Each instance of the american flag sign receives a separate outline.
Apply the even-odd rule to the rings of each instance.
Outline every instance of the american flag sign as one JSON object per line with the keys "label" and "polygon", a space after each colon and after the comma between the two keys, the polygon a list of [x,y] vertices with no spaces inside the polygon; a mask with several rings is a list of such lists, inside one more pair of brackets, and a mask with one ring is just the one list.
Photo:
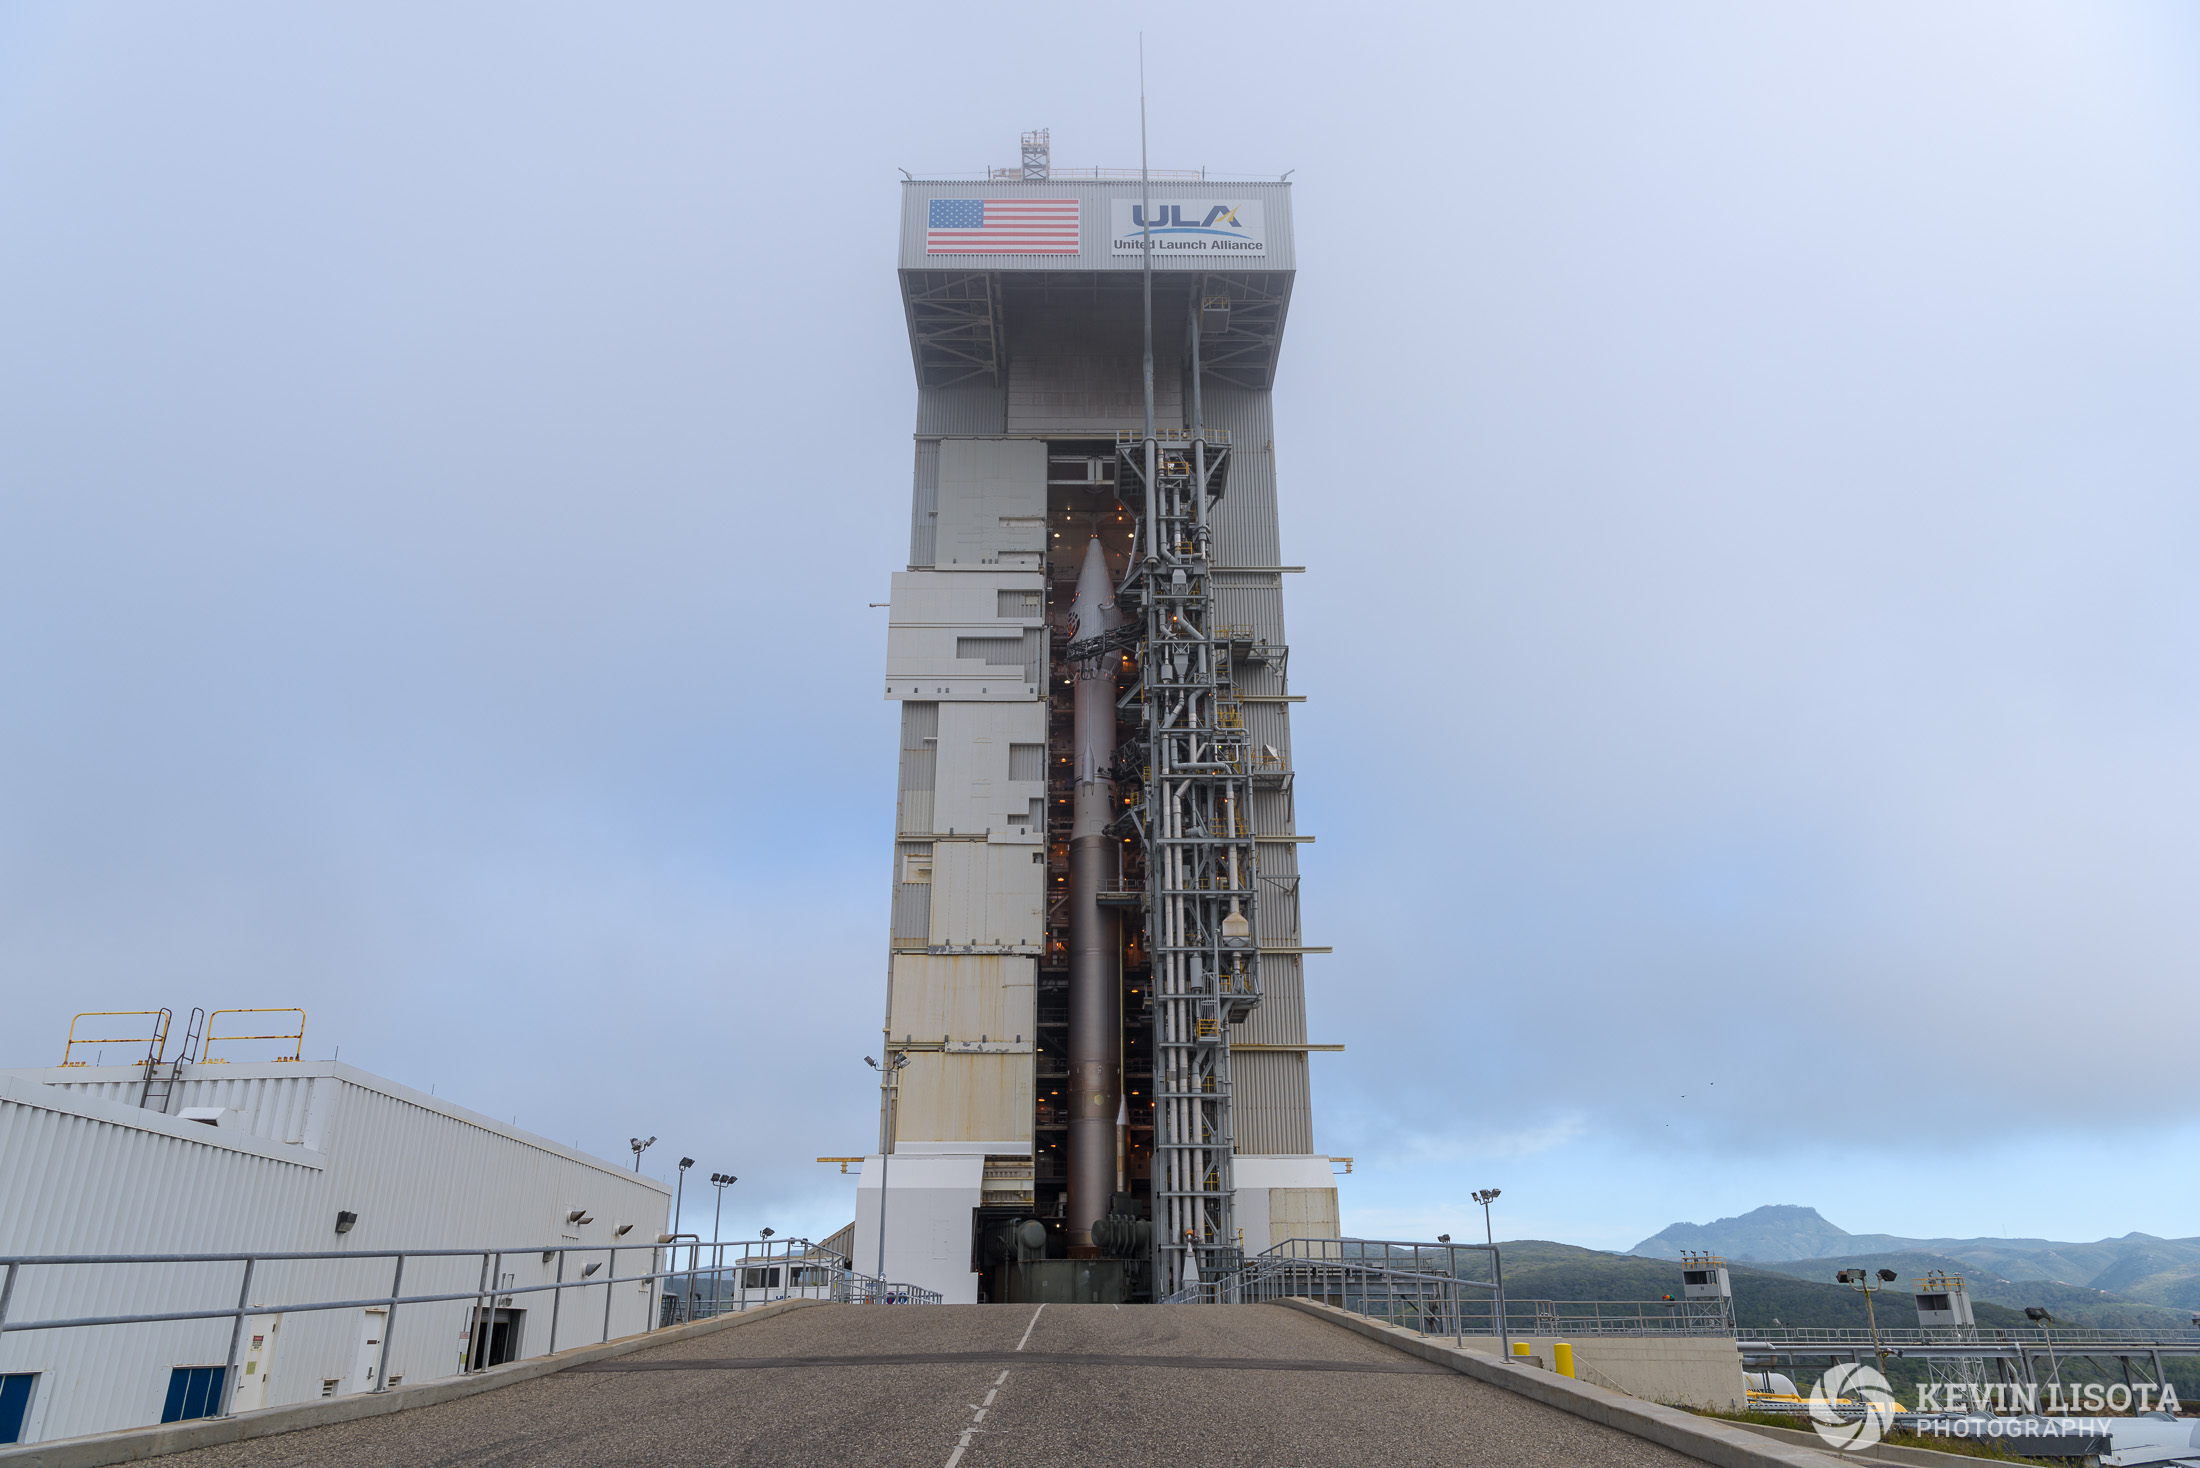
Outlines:
{"label": "american flag sign", "polygon": [[930,198],[926,254],[1029,254],[1038,255],[1077,254],[1080,250],[1080,207],[1078,199],[996,198]]}

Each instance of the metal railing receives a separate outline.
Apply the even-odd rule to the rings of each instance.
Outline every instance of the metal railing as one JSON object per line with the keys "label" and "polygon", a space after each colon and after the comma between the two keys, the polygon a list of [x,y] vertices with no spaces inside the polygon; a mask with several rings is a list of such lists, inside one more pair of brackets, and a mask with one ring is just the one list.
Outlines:
{"label": "metal railing", "polygon": [[[1309,1298],[1429,1335],[1448,1335],[1463,1343],[1466,1336],[1497,1336],[1501,1354],[1510,1354],[1509,1311],[1504,1291],[1500,1251],[1496,1246],[1375,1240],[1293,1238],[1278,1244],[1233,1270],[1190,1285],[1165,1298],[1162,1303],[1238,1304],[1262,1303],[1288,1297]],[[1478,1274],[1485,1255],[1489,1279],[1474,1278],[1465,1271],[1472,1264]]]}
{"label": "metal railing", "polygon": [[1430,1335],[1495,1338],[1506,1353],[1515,1335],[1642,1336],[1646,1335],[1730,1337],[1735,1333],[1722,1308],[1713,1301],[1570,1301],[1509,1297],[1503,1288],[1501,1256],[1496,1246],[1351,1239],[1291,1239],[1249,1260],[1239,1269],[1177,1292],[1165,1303],[1249,1303],[1289,1296],[1312,1298]]}
{"label": "metal railing", "polygon": [[1513,1331],[1539,1335],[1634,1336],[1638,1335],[1733,1337],[1734,1330],[1724,1311],[1711,1302],[1667,1301],[1570,1301],[1518,1298],[1507,1301]]}
{"label": "metal railing", "polygon": [[[472,1303],[461,1375],[488,1369],[471,1344],[515,1296],[547,1293],[551,1296],[550,1350],[557,1350],[561,1309],[568,1291],[604,1290],[599,1342],[610,1340],[617,1285],[641,1285],[654,1296],[645,1312],[644,1332],[660,1325],[655,1296],[675,1280],[695,1281],[716,1276],[712,1315],[797,1296],[855,1303],[939,1304],[939,1293],[857,1274],[845,1258],[802,1239],[738,1241],[710,1244],[684,1236],[662,1236],[655,1242],[535,1245],[498,1248],[0,1256],[0,1339],[19,1332],[223,1319],[232,1321],[217,1416],[231,1416],[239,1379],[239,1350],[247,1316],[354,1309],[386,1311],[373,1372],[375,1394],[387,1390],[387,1369],[400,1307],[459,1302]],[[13,1320],[9,1314],[22,1277],[31,1269],[241,1264],[235,1304],[208,1308]],[[261,1266],[334,1261],[351,1262],[390,1261],[389,1291],[343,1299],[275,1300],[255,1295],[255,1279],[267,1280]],[[480,1259],[476,1288],[406,1294],[403,1285],[408,1261]],[[556,1276],[548,1283],[520,1284],[502,1270],[505,1261],[531,1256],[556,1263]],[[634,1274],[618,1274],[619,1256],[645,1255],[648,1269]],[[567,1277],[568,1257],[577,1254],[604,1256]],[[723,1284],[728,1273],[739,1277],[738,1303],[727,1306]],[[747,1288],[751,1274],[776,1274],[776,1283]]]}
{"label": "metal railing", "polygon": [[1074,168],[1049,167],[1044,177],[1033,180],[1021,165],[1007,167],[991,167],[988,174],[989,181],[1138,181],[1144,177],[1156,182],[1178,182],[1209,181],[1206,170],[1113,168],[1096,167]]}
{"label": "metal railing", "polygon": [[[665,1325],[707,1318],[786,1298],[812,1298],[840,1303],[935,1304],[942,1302],[941,1294],[906,1284],[883,1281],[857,1272],[847,1256],[802,1239],[705,1242],[683,1238],[668,1247],[674,1259],[665,1273],[658,1322]],[[688,1255],[684,1267],[678,1260],[681,1253]]]}
{"label": "metal railing", "polygon": [[1856,1346],[1927,1346],[1974,1345],[1990,1348],[2021,1346],[2044,1352],[2050,1349],[2084,1353],[2088,1347],[2121,1346],[2181,1346],[2189,1350],[2200,1348],[2200,1329],[2091,1328],[2056,1325],[2051,1328],[1976,1326],[1968,1336],[1950,1328],[1910,1328],[1882,1327],[1876,1332],[1863,1327],[1844,1328],[1740,1327],[1735,1333],[1746,1344]]}

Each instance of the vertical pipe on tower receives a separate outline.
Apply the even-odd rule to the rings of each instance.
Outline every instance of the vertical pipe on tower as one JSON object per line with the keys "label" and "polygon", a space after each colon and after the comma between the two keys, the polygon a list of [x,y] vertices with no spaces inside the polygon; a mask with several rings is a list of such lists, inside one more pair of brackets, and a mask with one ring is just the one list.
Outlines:
{"label": "vertical pipe on tower", "polygon": [[[1092,1223],[1108,1214],[1117,1175],[1117,1117],[1122,1101],[1120,1078],[1121,1024],[1117,921],[1099,902],[1112,856],[1107,828],[1117,814],[1114,779],[1117,655],[1074,657],[1076,677],[1073,705],[1074,802],[1070,844],[1070,963],[1068,1005],[1068,1247],[1073,1258],[1093,1256]],[[1120,625],[1104,552],[1096,536],[1088,542],[1073,601],[1072,648]]]}
{"label": "vertical pipe on tower", "polygon": [[1193,507],[1197,530],[1195,542],[1201,555],[1212,556],[1207,535],[1207,457],[1205,451],[1203,404],[1201,377],[1201,312],[1203,305],[1204,277],[1197,277],[1191,294],[1188,328],[1190,359],[1191,419],[1194,476]]}
{"label": "vertical pipe on tower", "polygon": [[1154,223],[1148,166],[1142,34],[1140,46],[1141,170],[1141,264],[1143,299],[1143,372],[1145,520],[1145,558],[1151,565],[1157,558],[1156,453],[1154,391],[1151,250]]}

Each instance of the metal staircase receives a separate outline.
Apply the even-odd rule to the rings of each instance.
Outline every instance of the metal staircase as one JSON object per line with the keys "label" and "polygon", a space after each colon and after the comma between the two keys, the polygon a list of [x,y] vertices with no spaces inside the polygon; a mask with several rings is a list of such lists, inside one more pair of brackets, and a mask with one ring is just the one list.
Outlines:
{"label": "metal staircase", "polygon": [[163,1059],[159,1053],[150,1054],[145,1061],[145,1073],[139,1101],[140,1108],[167,1114],[184,1065],[195,1062],[204,1031],[206,1014],[203,1009],[194,1007],[187,1025],[187,1033],[174,1059]]}

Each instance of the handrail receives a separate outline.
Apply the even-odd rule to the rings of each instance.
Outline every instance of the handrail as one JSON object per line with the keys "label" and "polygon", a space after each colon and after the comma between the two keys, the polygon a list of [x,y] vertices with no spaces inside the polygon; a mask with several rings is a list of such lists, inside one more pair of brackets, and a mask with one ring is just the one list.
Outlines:
{"label": "handrail", "polygon": [[[211,1050],[215,1044],[246,1040],[290,1040],[296,1043],[291,1055],[274,1057],[279,1062],[296,1062],[302,1059],[302,1044],[306,1023],[306,1013],[302,1008],[289,1007],[285,1008],[247,1008],[216,1010],[207,1016],[205,1038],[202,1049],[202,1061],[209,1064],[230,1063],[225,1060],[214,1060]],[[222,1015],[240,1015],[253,1013],[277,1013],[294,1014],[299,1018],[296,1031],[265,1035],[215,1035],[213,1022]]]}
{"label": "handrail", "polygon": [[[492,1302],[524,1294],[551,1294],[550,1338],[554,1348],[564,1291],[606,1289],[601,1339],[609,1340],[615,1285],[642,1284],[652,1291],[645,1331],[657,1328],[657,1294],[666,1280],[693,1280],[713,1276],[714,1314],[723,1312],[726,1272],[765,1268],[776,1270],[777,1299],[816,1289],[839,1302],[941,1304],[939,1293],[856,1273],[845,1258],[806,1239],[702,1241],[659,1238],[654,1241],[538,1244],[501,1248],[441,1248],[150,1254],[0,1255],[0,1339],[18,1332],[202,1320],[230,1320],[231,1328],[218,1416],[231,1415],[238,1381],[237,1358],[246,1316],[362,1308],[386,1310],[372,1391],[386,1390],[386,1369],[399,1307],[473,1300],[479,1311],[499,1308]],[[95,1265],[177,1265],[237,1263],[244,1266],[235,1304],[203,1309],[10,1321],[8,1313],[25,1269]],[[253,1280],[262,1263],[392,1260],[389,1292],[335,1300],[284,1301],[254,1300]],[[407,1261],[476,1257],[482,1261],[481,1282],[476,1289],[403,1293]],[[503,1284],[502,1263],[507,1256],[557,1257],[557,1277],[549,1283]],[[667,1266],[624,1276],[617,1273],[620,1252],[647,1251],[651,1263]],[[568,1278],[566,1254],[607,1254],[608,1258]],[[464,1373],[484,1369],[468,1347]],[[678,1261],[683,1248],[690,1256],[684,1268]],[[711,1264],[701,1262],[705,1250],[714,1254]],[[739,1309],[748,1308],[745,1284]],[[798,1281],[797,1269],[813,1276]]]}
{"label": "handrail", "polygon": [[[96,1045],[108,1043],[129,1044],[144,1043],[149,1047],[144,1063],[157,1064],[164,1056],[166,1039],[173,1017],[172,1010],[165,1008],[149,1011],[97,1011],[83,1012],[73,1016],[65,1045],[62,1068],[75,1068],[86,1064],[70,1059],[74,1044]],[[146,1036],[94,1037],[77,1038],[74,1033],[77,1023],[83,1019],[95,1017],[145,1017],[153,1019],[152,1033]]]}
{"label": "handrail", "polygon": [[1744,1344],[1833,1345],[1873,1345],[1875,1341],[1889,1345],[1920,1346],[1978,1345],[1982,1347],[2035,1346],[2041,1349],[2122,1344],[2200,1345],[2200,1330],[2173,1328],[2148,1330],[2058,1326],[2047,1328],[1985,1326],[1931,1328],[1881,1327],[1875,1335],[1870,1329],[1853,1327],[1739,1327],[1735,1334]]}
{"label": "handrail", "polygon": [[[1510,1356],[1510,1313],[1504,1290],[1499,1246],[1378,1240],[1292,1238],[1278,1243],[1232,1271],[1181,1289],[1162,1303],[1255,1303],[1277,1298],[1319,1294],[1341,1308],[1378,1318],[1416,1320],[1428,1333],[1449,1334],[1462,1341],[1467,1333],[1467,1290],[1489,1291],[1485,1308],[1502,1354]],[[1491,1279],[1471,1279],[1460,1274],[1461,1254],[1488,1254]]]}

